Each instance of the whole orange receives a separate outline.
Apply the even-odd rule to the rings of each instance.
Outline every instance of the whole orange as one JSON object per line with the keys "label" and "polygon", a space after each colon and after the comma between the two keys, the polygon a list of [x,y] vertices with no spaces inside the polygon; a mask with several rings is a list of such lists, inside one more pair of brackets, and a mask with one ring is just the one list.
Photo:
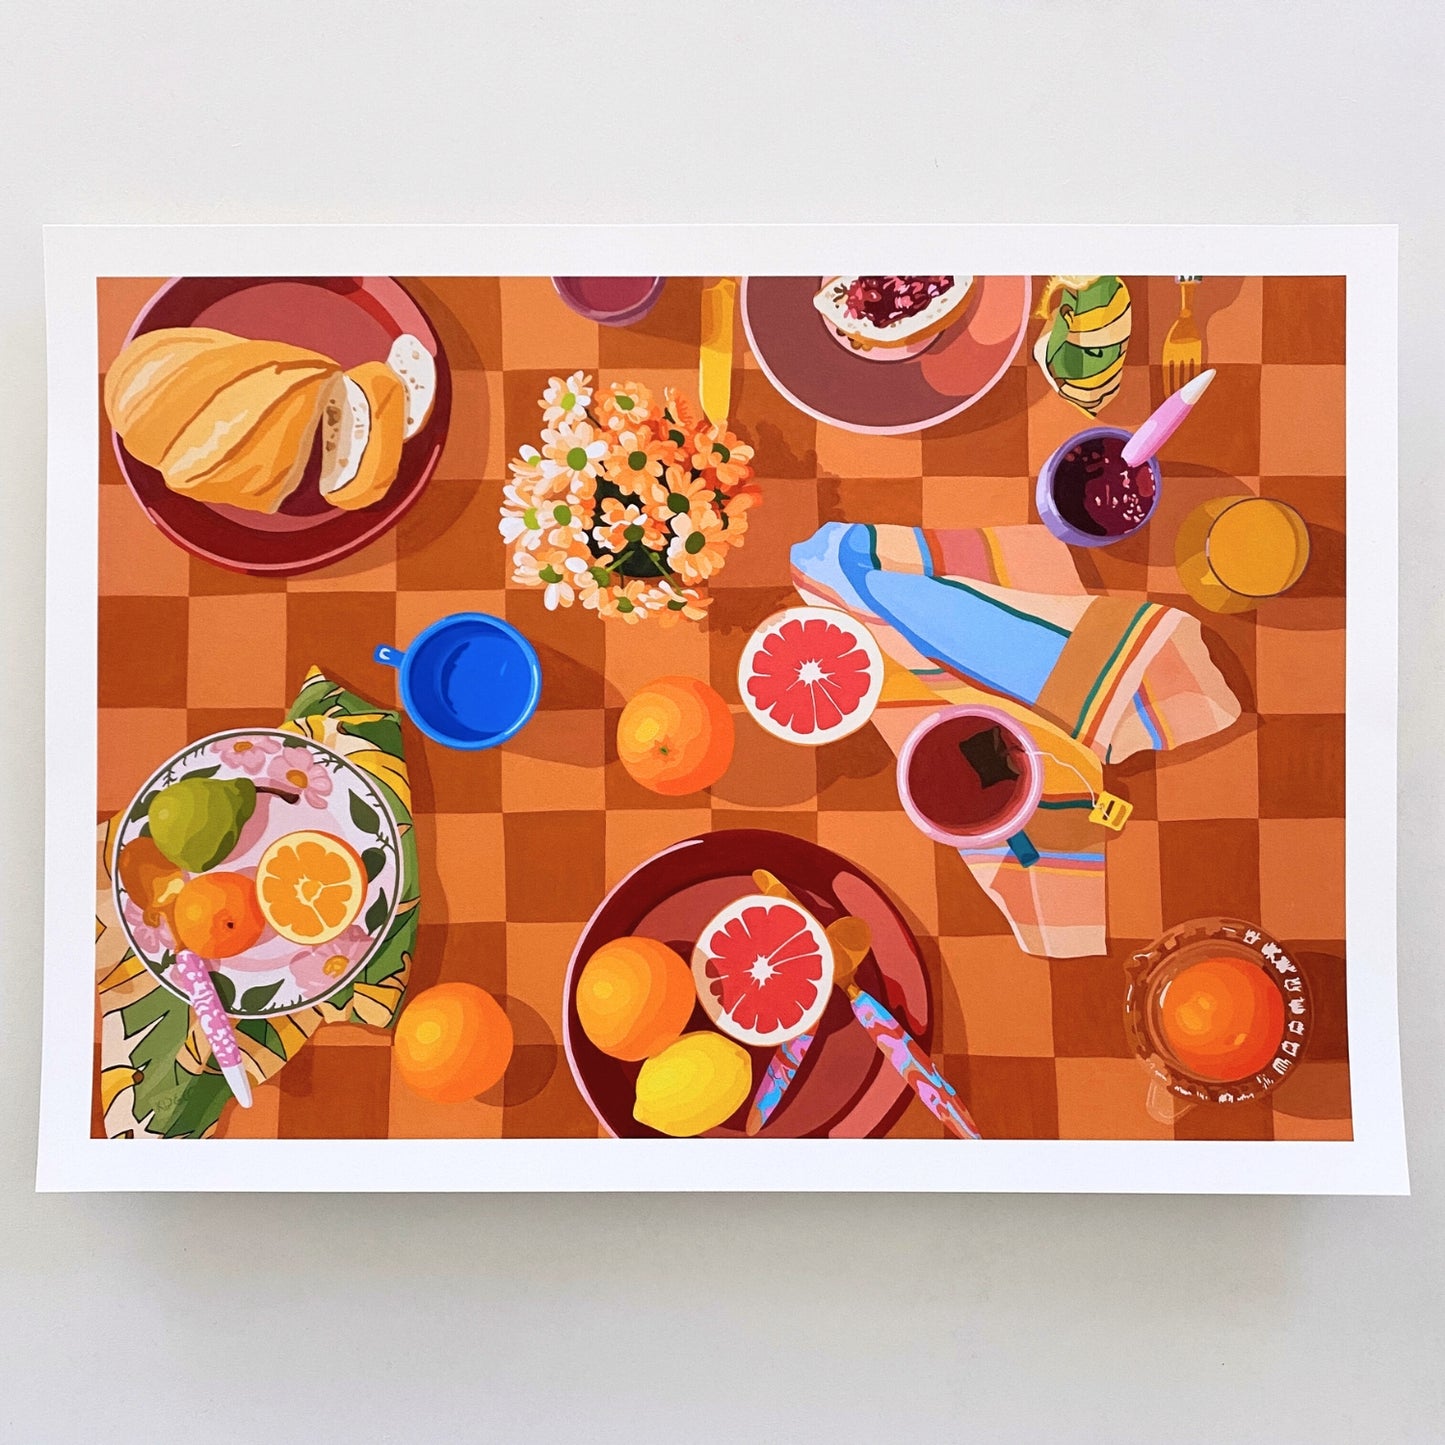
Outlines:
{"label": "whole orange", "polygon": [[658,678],[633,696],[622,711],[617,730],[618,754],[625,768],[638,783],[658,793],[675,797],[711,787],[725,772],[731,760],[734,746],[734,723],[725,701],[715,690],[700,680],[683,675]]}
{"label": "whole orange", "polygon": [[590,956],[579,977],[576,996],[577,1015],[585,1035],[603,1052],[618,1059],[635,1061],[654,1056],[674,1042],[686,1027],[696,1001],[695,985],[688,965],[672,948],[647,937],[629,936],[606,943]]}
{"label": "whole orange", "polygon": [[230,958],[244,952],[256,943],[267,926],[257,899],[256,887],[252,879],[235,872],[211,872],[193,877],[176,893],[172,914],[173,931],[178,942],[204,959]]}
{"label": "whole orange", "polygon": [[467,982],[441,983],[419,993],[405,1008],[396,1026],[393,1045],[394,1063],[402,1079],[413,1092],[435,1103],[457,1103],[487,1091],[503,1077],[513,1052],[514,1038],[511,1023],[498,1001],[488,992]]}

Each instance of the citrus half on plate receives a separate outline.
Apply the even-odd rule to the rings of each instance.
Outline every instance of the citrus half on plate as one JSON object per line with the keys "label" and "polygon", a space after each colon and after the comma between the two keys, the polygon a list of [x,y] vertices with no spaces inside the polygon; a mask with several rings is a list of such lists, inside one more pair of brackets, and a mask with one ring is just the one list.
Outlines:
{"label": "citrus half on plate", "polygon": [[756,1047],[771,1047],[812,1029],[823,1015],[833,982],[835,961],[822,925],[796,901],[758,894],[744,897],[718,913],[701,932],[693,953],[692,970],[699,1000],[714,1025],[737,1041]]}
{"label": "citrus half on plate", "polygon": [[317,831],[297,831],[278,838],[265,850],[257,866],[256,881],[258,901],[267,923],[281,936],[297,944],[316,945],[334,940],[354,922],[364,905],[368,879],[361,859],[350,845],[334,835]]}

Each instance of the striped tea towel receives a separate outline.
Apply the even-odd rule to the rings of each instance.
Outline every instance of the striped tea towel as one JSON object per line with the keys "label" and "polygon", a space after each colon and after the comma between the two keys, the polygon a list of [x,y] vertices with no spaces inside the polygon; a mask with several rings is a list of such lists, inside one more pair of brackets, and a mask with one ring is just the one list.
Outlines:
{"label": "striped tea towel", "polygon": [[1040,859],[1025,869],[1006,847],[961,852],[976,879],[1008,918],[1020,947],[1029,953],[1069,958],[1105,952],[1104,827],[1088,821],[1094,795],[1103,790],[1103,766],[1145,749],[1163,749],[1217,733],[1239,717],[1239,704],[1210,658],[1198,621],[1176,609],[1142,600],[1090,595],[1083,589],[1067,547],[1041,526],[941,531],[832,522],[792,549],[793,583],[806,601],[842,608],[868,626],[885,654],[885,686],[874,721],[895,753],[924,713],[948,703],[988,703],[1018,718],[1045,754],[1044,797],[1026,832]]}

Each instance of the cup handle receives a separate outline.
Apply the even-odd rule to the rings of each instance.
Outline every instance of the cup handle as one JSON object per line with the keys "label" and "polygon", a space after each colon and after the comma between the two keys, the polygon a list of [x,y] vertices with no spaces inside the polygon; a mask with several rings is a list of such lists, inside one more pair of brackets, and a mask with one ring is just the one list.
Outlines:
{"label": "cup handle", "polygon": [[402,664],[404,657],[404,653],[390,646],[380,645],[374,650],[374,661],[398,669]]}
{"label": "cup handle", "polygon": [[1157,1122],[1170,1126],[1194,1106],[1191,1102],[1176,1095],[1155,1075],[1151,1074],[1145,1102],[1146,1112]]}
{"label": "cup handle", "polygon": [[1007,845],[1022,867],[1029,868],[1039,861],[1040,854],[1024,832],[1020,831],[1007,839]]}

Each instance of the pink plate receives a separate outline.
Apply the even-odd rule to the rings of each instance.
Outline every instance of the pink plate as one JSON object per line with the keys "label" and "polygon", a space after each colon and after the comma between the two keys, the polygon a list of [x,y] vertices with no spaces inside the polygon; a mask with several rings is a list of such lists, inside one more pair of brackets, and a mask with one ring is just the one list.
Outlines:
{"label": "pink plate", "polygon": [[[773,873],[824,926],[844,915],[860,916],[870,925],[873,948],[858,970],[858,983],[884,1001],[926,1050],[931,1033],[929,985],[917,943],[902,915],[876,883],[842,857],[810,841],[768,830],[720,830],[677,843],[648,859],[613,888],[581,933],[564,984],[564,1041],[576,1083],[601,1124],[617,1137],[661,1137],[632,1117],[639,1064],[624,1062],[602,1053],[581,1030],[576,1004],[577,982],[584,964],[603,943],[634,934],[657,938],[689,960],[698,935],[721,909],[756,890],[751,873],[760,867]],[[799,1074],[759,1138],[879,1136],[887,1132],[913,1098],[909,1088],[854,1018],[843,992],[834,988]],[[749,1048],[753,1069],[750,1101],[774,1052],[771,1048]],[[708,1137],[743,1138],[747,1104]],[[686,1031],[713,1028],[698,1002]]]}
{"label": "pink plate", "polygon": [[167,489],[159,472],[133,458],[113,431],[112,441],[123,475],[141,506],[157,527],[186,551],[224,568],[256,575],[289,576],[327,566],[361,549],[388,530],[417,499],[435,467],[447,433],[451,394],[450,372],[439,340],[423,312],[398,281],[385,277],[237,278],[181,277],[166,283],[141,312],[126,339],[168,327],[205,326],[255,339],[279,341],[317,351],[349,369],[367,361],[384,361],[395,338],[406,332],[418,337],[437,360],[437,389],[432,412],[424,426],[405,443],[398,475],[384,497],[366,508],[343,510],[328,505],[318,493],[319,445],[295,491],[273,515],[195,500]]}
{"label": "pink plate", "polygon": [[742,313],[748,341],[764,372],[783,395],[814,418],[858,433],[903,434],[935,426],[963,412],[998,383],[1023,342],[1033,301],[1030,277],[978,277],[960,320],[944,330],[919,353],[883,366],[842,345],[812,303],[822,277],[746,277],[742,287]]}

